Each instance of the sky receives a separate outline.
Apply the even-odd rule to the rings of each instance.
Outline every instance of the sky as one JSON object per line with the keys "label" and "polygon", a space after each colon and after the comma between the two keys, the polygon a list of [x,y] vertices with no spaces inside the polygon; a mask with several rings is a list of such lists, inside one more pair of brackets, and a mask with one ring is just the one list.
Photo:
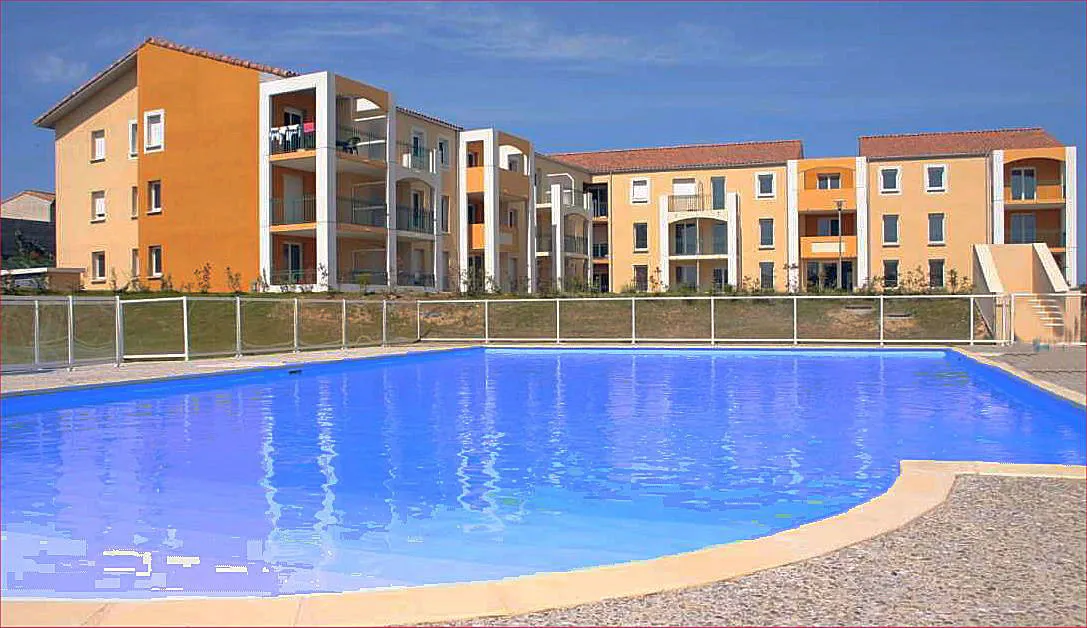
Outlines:
{"label": "sky", "polygon": [[[1062,142],[1079,146],[1080,225],[1085,226],[1087,119],[1087,3],[642,3],[277,3],[4,3],[0,4],[0,186],[4,198],[23,188],[53,188],[52,132],[33,127],[33,118],[150,35],[301,72],[328,70],[393,91],[399,104],[470,127],[495,127],[529,138],[541,152],[777,139],[802,139],[808,157],[856,155],[858,135],[868,134],[1042,126]],[[1085,231],[1080,229],[1081,270]]]}

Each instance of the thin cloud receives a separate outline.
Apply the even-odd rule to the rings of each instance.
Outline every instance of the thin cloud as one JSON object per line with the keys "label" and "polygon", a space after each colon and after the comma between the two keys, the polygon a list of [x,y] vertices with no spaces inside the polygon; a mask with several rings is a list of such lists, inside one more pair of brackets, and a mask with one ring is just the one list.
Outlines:
{"label": "thin cloud", "polygon": [[49,84],[58,83],[75,83],[87,76],[88,66],[87,62],[78,62],[68,61],[56,54],[50,53],[38,58],[30,64],[29,71],[36,82]]}

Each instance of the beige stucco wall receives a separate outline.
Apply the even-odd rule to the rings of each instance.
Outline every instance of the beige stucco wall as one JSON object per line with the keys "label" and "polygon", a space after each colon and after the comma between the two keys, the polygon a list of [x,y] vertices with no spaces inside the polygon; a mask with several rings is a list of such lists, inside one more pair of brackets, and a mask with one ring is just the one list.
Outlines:
{"label": "beige stucco wall", "polygon": [[[882,277],[884,259],[899,259],[899,276],[919,268],[927,279],[929,259],[945,259],[945,283],[953,269],[957,272],[961,281],[970,286],[973,265],[972,248],[974,244],[989,242],[991,215],[988,187],[988,159],[984,157],[965,157],[896,161],[871,161],[868,167],[870,277]],[[927,163],[947,165],[947,192],[929,193],[924,190],[924,167]],[[880,194],[880,167],[901,167],[900,194]],[[945,245],[928,244],[928,213],[945,213]],[[899,218],[899,246],[883,246],[883,215],[897,214]]]}
{"label": "beige stucco wall", "polygon": [[[111,270],[116,276],[118,286],[124,286],[130,278],[131,251],[138,246],[137,220],[131,219],[131,188],[137,184],[137,159],[128,158],[128,121],[137,118],[136,71],[130,71],[104,88],[57,123],[55,129],[55,167],[57,215],[57,266],[85,268],[83,283],[87,289],[108,289]],[[91,132],[100,129],[106,132],[106,160],[91,164]],[[95,251],[105,251],[107,281],[91,282],[91,254]],[[105,190],[107,214],[105,221],[92,222],[91,192]]]}
{"label": "beige stucco wall", "polygon": [[4,202],[0,209],[0,216],[6,218],[37,221],[42,222],[50,222],[52,218],[52,202],[32,194],[21,193]]}

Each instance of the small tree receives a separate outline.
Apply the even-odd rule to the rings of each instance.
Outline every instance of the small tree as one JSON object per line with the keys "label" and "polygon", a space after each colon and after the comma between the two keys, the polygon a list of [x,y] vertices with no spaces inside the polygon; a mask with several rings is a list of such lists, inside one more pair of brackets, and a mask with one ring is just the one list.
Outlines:
{"label": "small tree", "polygon": [[226,278],[226,283],[229,291],[235,294],[239,294],[242,292],[241,277],[241,272],[234,273],[229,265],[225,268]]}
{"label": "small tree", "polygon": [[212,267],[210,263],[205,263],[203,266],[193,271],[195,285],[197,290],[201,293],[206,293],[210,292]]}

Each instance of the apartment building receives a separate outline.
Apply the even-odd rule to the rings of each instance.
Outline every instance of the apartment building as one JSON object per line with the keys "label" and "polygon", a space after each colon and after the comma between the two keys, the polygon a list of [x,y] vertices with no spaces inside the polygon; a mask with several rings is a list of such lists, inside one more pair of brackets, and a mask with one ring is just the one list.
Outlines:
{"label": "apartment building", "polygon": [[495,128],[471,129],[399,105],[391,92],[330,72],[296,73],[151,38],[70,94],[35,122],[56,132],[57,265],[85,268],[84,283],[90,290],[130,287],[341,291],[492,289],[522,291],[591,285],[603,291],[740,288],[791,291],[818,288],[894,287],[912,282],[938,287],[971,283],[979,263],[978,247],[1039,243],[1070,284],[1076,282],[1076,151],[1039,128],[861,137],[857,156],[807,159],[800,140],[753,142],[539,154],[530,140]]}

